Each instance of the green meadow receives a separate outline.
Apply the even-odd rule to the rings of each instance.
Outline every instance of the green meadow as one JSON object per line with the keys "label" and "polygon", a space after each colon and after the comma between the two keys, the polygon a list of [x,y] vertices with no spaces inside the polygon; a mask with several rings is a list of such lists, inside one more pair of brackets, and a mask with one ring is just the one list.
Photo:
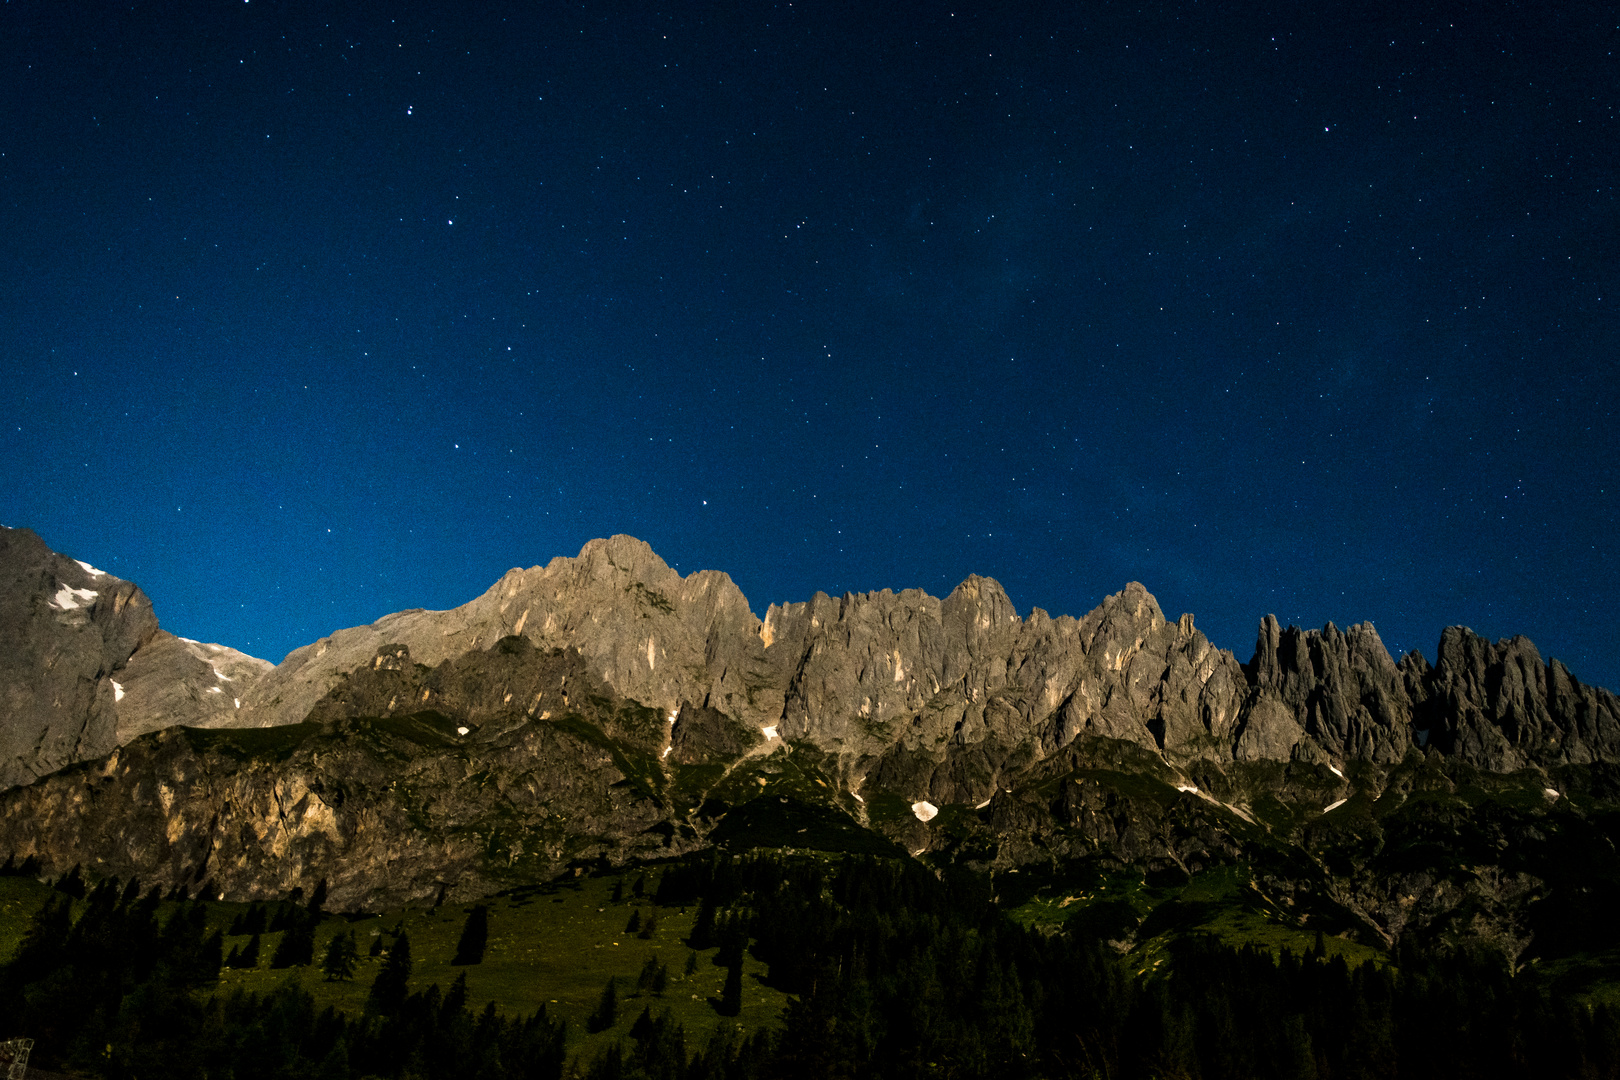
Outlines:
{"label": "green meadow", "polygon": [[[645,1007],[656,1016],[665,1011],[695,1040],[703,1041],[720,1024],[752,1030],[775,1023],[788,999],[761,981],[767,969],[751,956],[745,956],[742,1009],[737,1017],[721,1017],[715,1010],[727,972],[713,963],[717,948],[694,953],[685,943],[698,907],[661,907],[651,902],[659,871],[655,868],[618,875],[584,876],[550,885],[530,887],[481,901],[489,910],[487,949],[480,964],[451,965],[471,904],[447,904],[431,910],[399,909],[360,916],[326,915],[315,932],[315,964],[274,970],[269,966],[283,933],[262,933],[258,967],[220,970],[219,991],[265,992],[286,981],[298,982],[321,1006],[358,1016],[384,957],[370,955],[374,941],[390,947],[397,931],[408,935],[413,965],[409,989],[419,992],[436,983],[443,991],[465,974],[469,1005],[476,1013],[491,1002],[506,1015],[525,1015],[544,1007],[550,1017],[569,1022],[569,1049],[587,1060],[625,1033]],[[10,959],[51,888],[26,877],[0,877],[0,962]],[[322,975],[321,962],[332,936],[353,932],[360,953],[352,979],[332,982]],[[619,1014],[612,1028],[588,1035],[585,1021],[596,1009],[609,979],[615,979]],[[249,904],[209,901],[209,925],[224,933]],[[662,994],[637,986],[649,959],[663,965],[668,975]],[[249,935],[224,936],[224,953],[247,946]],[[625,931],[633,912],[643,926],[655,919],[650,935]],[[644,876],[647,899],[633,896],[634,882]],[[164,903],[158,917],[165,920],[176,905]],[[617,885],[623,899],[611,899]]]}

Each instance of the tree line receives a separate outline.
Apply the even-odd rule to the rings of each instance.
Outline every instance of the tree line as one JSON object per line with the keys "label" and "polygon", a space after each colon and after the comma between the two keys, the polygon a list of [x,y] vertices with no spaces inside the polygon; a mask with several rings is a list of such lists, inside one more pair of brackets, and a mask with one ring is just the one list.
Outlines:
{"label": "tree line", "polygon": [[[1138,960],[1079,932],[1044,933],[1017,925],[995,906],[983,881],[964,871],[937,875],[918,863],[864,858],[835,860],[713,854],[664,867],[652,892],[654,906],[697,906],[689,944],[728,969],[714,1030],[689,1033],[654,1004],[639,1010],[619,1038],[589,1060],[569,1060],[566,1026],[541,1011],[519,1018],[467,1007],[465,981],[409,993],[410,942],[396,934],[359,1017],[321,1009],[292,982],[264,995],[218,992],[222,936],[208,930],[205,903],[180,900],[160,919],[160,894],[108,880],[88,890],[76,914],[67,895],[54,896],[38,912],[16,957],[0,971],[0,1019],[36,1039],[35,1062],[121,1080],[167,1075],[185,1080],[409,1078],[644,1080],[1044,1077],[1353,1080],[1393,1077],[1620,1077],[1620,1012],[1561,992],[1485,951],[1403,949],[1386,962],[1350,966],[1321,947],[1279,956],[1198,936],[1177,940],[1159,974],[1138,974]],[[766,981],[791,997],[779,1024],[747,1035],[723,1019],[749,991],[741,960],[748,953],[767,967]],[[487,916],[469,916],[456,959],[466,963],[487,937]],[[589,1027],[620,1031],[616,987],[610,982]],[[287,905],[244,920],[309,917],[310,909]],[[645,990],[666,974],[653,968],[636,981]]]}

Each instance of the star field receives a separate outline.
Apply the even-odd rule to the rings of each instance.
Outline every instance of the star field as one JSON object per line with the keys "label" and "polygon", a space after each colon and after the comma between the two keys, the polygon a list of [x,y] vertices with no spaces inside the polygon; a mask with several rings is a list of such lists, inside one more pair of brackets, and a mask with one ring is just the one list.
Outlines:
{"label": "star field", "polygon": [[309,6],[265,1],[93,8],[19,0],[0,6],[0,246],[8,271],[0,280],[0,520],[144,586],[166,628],[268,657],[399,608],[462,604],[500,576],[619,531],[638,535],[680,570],[725,569],[754,604],[912,585],[942,595],[971,572],[997,577],[1020,608],[1080,615],[1132,579],[1246,660],[1263,613],[1306,626],[1372,620],[1392,652],[1433,651],[1442,626],[1460,622],[1491,638],[1524,633],[1586,681],[1619,686],[1615,393],[1620,323],[1616,23],[1609,5],[1378,5],[1342,15],[1245,5],[1025,5],[1003,12],[809,2],[693,10],[652,4]]}

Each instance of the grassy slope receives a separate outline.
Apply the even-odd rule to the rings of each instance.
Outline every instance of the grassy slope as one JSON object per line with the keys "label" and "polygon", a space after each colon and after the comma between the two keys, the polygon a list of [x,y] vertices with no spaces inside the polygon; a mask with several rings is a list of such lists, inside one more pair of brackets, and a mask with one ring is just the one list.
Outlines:
{"label": "grassy slope", "polygon": [[[751,957],[745,957],[743,1009],[737,1018],[720,1018],[709,1002],[720,995],[726,971],[712,963],[716,950],[699,953],[695,975],[683,973],[690,951],[684,943],[697,909],[663,908],[630,897],[635,872],[621,877],[582,878],[555,889],[538,889],[485,901],[490,909],[488,946],[483,963],[462,968],[450,965],[469,905],[448,905],[436,910],[395,910],[355,920],[328,915],[316,933],[316,965],[272,971],[268,965],[282,934],[262,934],[259,969],[221,971],[220,990],[266,991],[290,978],[300,983],[318,1002],[357,1015],[382,961],[365,955],[373,937],[401,926],[410,937],[413,962],[412,991],[437,983],[444,990],[465,971],[471,1008],[478,1010],[491,1000],[508,1015],[525,1015],[545,1005],[550,1015],[569,1021],[570,1050],[590,1058],[625,1032],[644,1006],[656,1015],[665,1009],[700,1043],[721,1023],[752,1030],[776,1022],[788,998],[760,981],[766,967]],[[0,877],[0,962],[10,958],[32,918],[50,892],[49,887],[25,878]],[[353,929],[362,954],[353,981],[327,982],[318,964],[332,935]],[[609,976],[618,979],[619,1019],[610,1031],[587,1036],[584,1020],[595,1008]],[[637,995],[636,978],[650,956],[668,968],[670,982],[662,996]],[[640,910],[643,920],[656,911],[659,927],[649,940],[623,932],[632,911]],[[210,925],[223,930],[248,904],[210,902]],[[609,899],[616,880],[624,883],[625,900],[615,904]],[[226,937],[224,950],[247,945],[248,936]],[[164,903],[158,918],[167,918],[173,906]]]}

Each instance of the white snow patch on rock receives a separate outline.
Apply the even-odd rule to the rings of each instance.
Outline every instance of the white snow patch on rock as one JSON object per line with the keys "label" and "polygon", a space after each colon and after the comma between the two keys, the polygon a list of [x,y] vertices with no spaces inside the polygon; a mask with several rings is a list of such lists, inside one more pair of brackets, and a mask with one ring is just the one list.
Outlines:
{"label": "white snow patch on rock", "polygon": [[1336,767],[1329,765],[1330,771],[1340,778],[1344,779],[1344,774]]}
{"label": "white snow patch on rock", "polygon": [[778,738],[778,733],[775,725],[768,725],[761,728],[762,733],[768,741],[773,740]]}
{"label": "white snow patch on rock", "polygon": [[669,755],[673,748],[672,746],[667,746],[663,751],[660,758],[665,758]]}
{"label": "white snow patch on rock", "polygon": [[1349,799],[1341,799],[1332,803],[1323,809],[1323,815],[1346,803]]}
{"label": "white snow patch on rock", "polygon": [[919,801],[912,804],[911,809],[919,821],[926,822],[938,815],[938,808],[927,801]]}
{"label": "white snow patch on rock", "polygon": [[461,726],[457,728],[458,735],[463,736],[469,734],[470,730],[467,726]]}
{"label": "white snow patch on rock", "polygon": [[1561,797],[1561,793],[1549,787],[1544,789],[1544,794],[1550,798],[1555,800]]}
{"label": "white snow patch on rock", "polygon": [[105,576],[109,575],[86,562],[82,560],[73,560],[79,565],[88,573],[96,577]]}
{"label": "white snow patch on rock", "polygon": [[991,803],[993,796],[986,799],[974,807],[975,810],[983,809]]}
{"label": "white snow patch on rock", "polygon": [[240,699],[233,699],[235,708],[240,709]]}
{"label": "white snow patch on rock", "polygon": [[62,585],[48,605],[59,610],[72,610],[83,606],[82,602],[94,600],[98,595],[98,591],[86,589],[74,589],[66,585]]}
{"label": "white snow patch on rock", "polygon": [[226,676],[216,667],[212,669],[217,680],[224,681],[233,681],[230,677]]}
{"label": "white snow patch on rock", "polygon": [[109,680],[115,694],[115,702],[121,700],[125,694],[125,692],[121,684],[116,681]]}
{"label": "white snow patch on rock", "polygon": [[864,798],[855,792],[851,791],[850,794],[858,801],[864,803]]}
{"label": "white snow patch on rock", "polygon": [[218,694],[222,693],[221,688],[217,686],[213,686],[208,688],[207,692],[212,693]]}
{"label": "white snow patch on rock", "polygon": [[1198,794],[1199,790],[1196,786],[1187,784],[1178,784],[1175,789],[1181,792]]}

